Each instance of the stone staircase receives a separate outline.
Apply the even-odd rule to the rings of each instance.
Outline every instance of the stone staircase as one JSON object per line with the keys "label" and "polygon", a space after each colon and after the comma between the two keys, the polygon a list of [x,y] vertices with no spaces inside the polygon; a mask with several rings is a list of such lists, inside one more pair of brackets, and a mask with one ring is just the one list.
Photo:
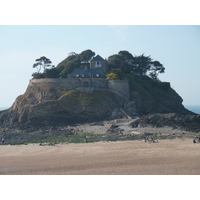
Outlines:
{"label": "stone staircase", "polygon": [[124,115],[125,115],[127,119],[132,119],[132,117],[127,114],[121,107],[120,110]]}

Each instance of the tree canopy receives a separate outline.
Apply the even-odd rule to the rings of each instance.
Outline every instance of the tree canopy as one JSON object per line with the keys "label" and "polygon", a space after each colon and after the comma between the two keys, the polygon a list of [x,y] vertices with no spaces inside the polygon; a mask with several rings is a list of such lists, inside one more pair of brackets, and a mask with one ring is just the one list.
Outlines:
{"label": "tree canopy", "polygon": [[120,69],[122,73],[131,74],[133,74],[141,77],[147,75],[149,75],[152,79],[157,80],[158,74],[160,73],[164,73],[165,69],[162,64],[158,61],[154,61],[150,56],[144,56],[144,54],[143,54],[139,56],[134,56],[130,53],[127,51],[121,51],[117,54],[112,55],[108,58],[108,62],[110,70],[113,70]]}
{"label": "tree canopy", "polygon": [[58,64],[57,68],[59,72],[59,76],[63,78],[66,78],[68,74],[74,70],[76,68],[82,68],[82,62],[86,63],[90,61],[91,59],[95,54],[95,52],[94,52],[89,49],[84,51],[79,54],[77,54],[73,52],[69,54],[67,58],[60,63]]}
{"label": "tree canopy", "polygon": [[[43,56],[35,60],[36,61],[33,65],[33,68],[37,68],[37,72],[32,74],[33,77],[36,78],[44,78],[45,76],[45,72],[46,74],[47,70],[51,70],[46,68],[54,68],[54,64],[53,66],[52,63],[50,59],[45,57],[46,56]],[[41,71],[43,67],[43,74]]]}
{"label": "tree canopy", "polygon": [[[134,56],[129,52],[125,50],[121,50],[116,54],[109,56],[107,61],[109,70],[106,78],[115,80],[124,78],[123,74],[130,75],[134,75],[140,77],[148,76],[154,80],[158,80],[158,75],[165,72],[165,68],[159,61],[153,60],[150,56],[146,56],[143,54],[138,56]],[[96,53],[89,49],[84,51],[79,54],[72,52],[68,54],[68,57],[58,64],[57,67],[54,67],[49,59],[43,56],[35,60],[37,62],[33,64],[33,68],[37,68],[37,72],[32,74],[34,78],[66,78],[70,72],[77,68],[82,68],[86,66],[89,66],[89,62]],[[40,71],[43,69],[43,72]]]}
{"label": "tree canopy", "polygon": [[44,56],[41,57],[35,60],[37,62],[33,64],[33,68],[37,68],[37,73],[40,73],[42,68],[43,68],[44,72],[45,71],[47,67],[52,67],[53,66],[51,61],[49,60],[51,59],[49,59]]}

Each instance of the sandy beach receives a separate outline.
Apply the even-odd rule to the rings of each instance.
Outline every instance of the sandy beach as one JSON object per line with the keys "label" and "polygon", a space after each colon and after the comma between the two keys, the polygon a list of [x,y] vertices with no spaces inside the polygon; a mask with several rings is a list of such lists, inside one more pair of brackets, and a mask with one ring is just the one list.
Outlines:
{"label": "sandy beach", "polygon": [[191,139],[186,139],[182,140],[178,139],[173,140],[160,140],[159,143],[146,143],[143,141],[131,141],[109,142],[86,143],[78,144],[60,144],[53,146],[39,146],[39,144],[17,145],[0,145],[0,174],[3,175],[187,175],[200,175],[200,143],[193,144]]}

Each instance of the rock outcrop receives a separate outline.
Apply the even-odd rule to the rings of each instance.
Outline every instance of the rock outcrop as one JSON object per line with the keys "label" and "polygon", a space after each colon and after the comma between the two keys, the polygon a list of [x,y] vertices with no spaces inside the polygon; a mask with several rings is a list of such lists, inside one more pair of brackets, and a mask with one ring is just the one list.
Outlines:
{"label": "rock outcrop", "polygon": [[138,119],[131,123],[131,124],[133,128],[142,127],[147,127],[149,126],[158,128],[163,127],[171,127],[175,129],[178,129],[193,132],[200,132],[200,115],[192,115],[190,114],[186,115],[174,113],[169,113],[165,114],[150,114],[142,117]]}
{"label": "rock outcrop", "polygon": [[182,104],[182,98],[171,88],[169,84],[163,83],[156,83],[149,80],[135,80],[130,82],[130,98],[128,99],[124,97],[115,91],[88,87],[89,88],[78,88],[71,90],[67,90],[63,88],[59,88],[46,84],[45,87],[39,84],[30,84],[24,94],[18,97],[10,109],[0,112],[0,127],[10,126],[22,128],[30,127],[55,126],[79,123],[122,118],[126,118],[153,113],[168,113],[191,114],[191,112],[185,109]]}

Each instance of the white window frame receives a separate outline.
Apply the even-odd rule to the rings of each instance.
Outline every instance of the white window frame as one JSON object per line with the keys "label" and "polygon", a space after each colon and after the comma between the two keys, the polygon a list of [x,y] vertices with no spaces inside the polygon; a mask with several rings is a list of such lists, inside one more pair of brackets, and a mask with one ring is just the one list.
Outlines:
{"label": "white window frame", "polygon": [[101,65],[100,61],[96,61],[95,66],[96,67],[101,67]]}

